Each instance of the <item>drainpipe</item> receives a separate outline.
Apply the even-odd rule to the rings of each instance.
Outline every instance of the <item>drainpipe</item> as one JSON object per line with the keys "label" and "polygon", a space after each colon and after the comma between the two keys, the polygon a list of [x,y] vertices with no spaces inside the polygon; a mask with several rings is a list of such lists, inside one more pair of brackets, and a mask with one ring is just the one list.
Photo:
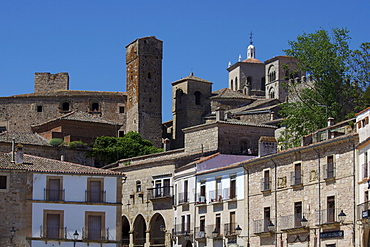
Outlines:
{"label": "drainpipe", "polygon": [[194,246],[198,246],[198,241],[196,244],[195,240],[195,236],[196,232],[195,233],[196,227],[196,207],[195,207],[197,200],[197,174],[196,176],[197,170],[197,163],[195,166],[195,183],[194,204],[193,208],[194,212],[193,215],[194,213],[193,228],[193,240]]}
{"label": "drainpipe", "polygon": [[348,137],[348,141],[352,144],[352,150],[353,171],[353,199],[354,197],[353,210],[353,246],[356,246],[356,230],[355,232],[356,226],[356,188],[357,188],[356,183],[356,169],[355,160],[356,156],[355,151],[355,146],[354,142],[351,141],[351,137]]}
{"label": "drainpipe", "polygon": [[15,138],[12,139],[11,155],[11,163],[15,163]]}
{"label": "drainpipe", "polygon": [[247,240],[248,238],[247,243],[247,247],[250,247],[250,214],[249,197],[249,170],[245,168],[244,164],[243,167],[247,175],[247,186],[246,184],[247,190],[247,194],[245,199],[244,197],[244,200],[247,199],[247,219],[248,225]]}
{"label": "drainpipe", "polygon": [[[320,154],[314,147],[313,150],[317,153],[318,159],[318,203],[319,217],[318,215],[319,221],[319,225],[321,222],[321,183],[320,178],[321,178],[320,161]],[[320,235],[319,235],[317,239],[318,239],[318,246],[320,247]],[[319,233],[320,234],[320,230]]]}
{"label": "drainpipe", "polygon": [[[274,199],[275,207],[274,205],[275,213],[275,226],[276,232],[278,228],[277,221],[277,212],[278,214],[277,207],[277,163],[272,158],[270,158],[274,165]],[[275,246],[277,247],[277,235],[275,232]]]}

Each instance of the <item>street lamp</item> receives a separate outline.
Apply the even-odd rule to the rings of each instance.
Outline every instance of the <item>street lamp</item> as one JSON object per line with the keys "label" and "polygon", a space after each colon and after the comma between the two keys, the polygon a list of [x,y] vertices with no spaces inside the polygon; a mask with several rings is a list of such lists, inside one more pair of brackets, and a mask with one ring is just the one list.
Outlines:
{"label": "street lamp", "polygon": [[166,227],[164,225],[160,225],[160,231],[165,232],[166,232]]}
{"label": "street lamp", "polygon": [[238,237],[241,233],[242,231],[242,229],[238,224],[236,228],[235,227],[235,232]]}
{"label": "street lamp", "polygon": [[13,226],[10,231],[11,235],[10,241],[12,244],[16,231],[16,230]]}
{"label": "street lamp", "polygon": [[275,230],[275,226],[270,220],[270,222],[267,226],[267,227],[270,232],[274,232]]}
{"label": "street lamp", "polygon": [[343,224],[345,220],[346,216],[346,215],[343,211],[342,209],[338,216],[338,218],[341,224]]}
{"label": "street lamp", "polygon": [[302,223],[300,224],[304,227],[307,227],[308,225],[308,221],[305,217],[304,215],[303,217],[300,222]]}
{"label": "street lamp", "polygon": [[212,236],[213,238],[217,238],[218,236],[218,232],[216,228],[215,228],[213,232],[212,230]]}
{"label": "street lamp", "polygon": [[79,234],[76,229],[74,235],[73,233],[74,243],[74,247],[76,246],[76,242],[79,236]]}
{"label": "street lamp", "polygon": [[187,241],[191,240],[190,239],[190,236],[186,231],[184,235],[184,240]]}

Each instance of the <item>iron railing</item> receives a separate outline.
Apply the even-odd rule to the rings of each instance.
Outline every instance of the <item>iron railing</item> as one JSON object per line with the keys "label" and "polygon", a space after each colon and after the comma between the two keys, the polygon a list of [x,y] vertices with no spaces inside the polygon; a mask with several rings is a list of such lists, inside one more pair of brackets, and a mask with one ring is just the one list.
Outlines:
{"label": "iron railing", "polygon": [[106,191],[101,190],[101,191],[90,190],[86,190],[85,193],[85,201],[88,202],[106,202]]}
{"label": "iron railing", "polygon": [[302,183],[302,172],[300,170],[296,170],[298,171],[291,172],[291,186],[301,185]]}
{"label": "iron railing", "polygon": [[302,227],[301,221],[304,215],[303,213],[298,213],[296,214],[284,216],[281,216],[279,220],[280,224],[280,228],[282,229],[286,229],[297,228]]}
{"label": "iron railing", "polygon": [[328,179],[336,177],[335,176],[335,163],[327,163],[329,164],[325,164],[323,168],[324,168],[324,179]]}
{"label": "iron railing", "polygon": [[45,226],[41,225],[40,228],[40,238],[55,239],[67,239],[67,229],[66,227],[52,226],[48,226],[50,225]]}
{"label": "iron railing", "polygon": [[328,209],[317,210],[316,213],[316,224],[320,225],[323,224],[334,223],[339,222],[338,217],[339,212],[340,214],[340,209],[334,208],[330,208]]}
{"label": "iron railing", "polygon": [[160,187],[150,188],[149,187],[148,192],[147,196],[149,200],[155,199],[166,198],[171,198],[173,195],[173,187],[171,186],[162,186],[164,187]]}
{"label": "iron railing", "polygon": [[198,193],[196,195],[196,204],[205,204],[207,203],[207,199],[205,195],[202,195]]}
{"label": "iron railing", "polygon": [[271,182],[270,177],[263,177],[260,182],[261,184],[261,191],[263,192],[272,190],[271,189]]}
{"label": "iron railing", "polygon": [[183,193],[179,193],[178,196],[178,202],[179,204],[188,203],[189,201],[189,197],[190,193],[186,193],[182,192]]}
{"label": "iron railing", "polygon": [[225,223],[224,226],[224,234],[226,237],[231,236],[236,236],[236,230],[235,232],[236,224],[237,223],[232,222],[234,223]]}
{"label": "iron railing", "polygon": [[262,233],[269,232],[268,225],[271,222],[275,224],[275,219],[271,218],[270,219],[266,218],[264,219],[254,220],[254,229],[253,233],[256,234]]}
{"label": "iron railing", "polygon": [[51,201],[64,201],[65,199],[65,190],[60,190],[44,189],[44,200]]}

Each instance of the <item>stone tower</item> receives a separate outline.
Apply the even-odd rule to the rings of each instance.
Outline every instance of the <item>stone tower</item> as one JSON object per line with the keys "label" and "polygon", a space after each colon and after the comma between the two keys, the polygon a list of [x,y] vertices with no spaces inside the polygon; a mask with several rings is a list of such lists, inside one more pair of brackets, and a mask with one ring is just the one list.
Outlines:
{"label": "stone tower", "polygon": [[140,133],[143,139],[150,140],[157,148],[161,147],[161,140],[162,130],[161,126],[162,120],[162,106],[161,102],[162,98],[162,41],[153,36],[138,39],[126,46],[126,73],[127,111],[126,132],[131,131],[135,131]]}
{"label": "stone tower", "polygon": [[295,58],[287,56],[277,56],[266,61],[265,60],[266,69],[265,67],[266,85],[266,98],[274,98],[278,99],[283,102],[288,99],[288,83],[290,79],[300,78],[301,72],[297,71],[297,62]]}
{"label": "stone tower", "polygon": [[212,83],[206,80],[196,77],[191,73],[189,76],[172,83],[172,97],[173,127],[173,140],[171,144],[171,149],[184,147],[184,134],[182,129],[192,126],[198,125],[203,123],[203,117],[207,114],[211,112],[209,98],[211,95],[212,87]]}

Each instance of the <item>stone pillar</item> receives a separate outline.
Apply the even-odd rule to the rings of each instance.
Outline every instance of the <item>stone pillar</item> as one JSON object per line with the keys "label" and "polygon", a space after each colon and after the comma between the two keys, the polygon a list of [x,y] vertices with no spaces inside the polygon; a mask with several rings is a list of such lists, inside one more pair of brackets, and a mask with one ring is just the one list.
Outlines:
{"label": "stone pillar", "polygon": [[150,230],[146,231],[146,241],[144,245],[146,247],[150,247],[150,231],[148,231]]}
{"label": "stone pillar", "polygon": [[133,231],[129,232],[130,236],[129,234],[129,247],[133,247],[134,245]]}

